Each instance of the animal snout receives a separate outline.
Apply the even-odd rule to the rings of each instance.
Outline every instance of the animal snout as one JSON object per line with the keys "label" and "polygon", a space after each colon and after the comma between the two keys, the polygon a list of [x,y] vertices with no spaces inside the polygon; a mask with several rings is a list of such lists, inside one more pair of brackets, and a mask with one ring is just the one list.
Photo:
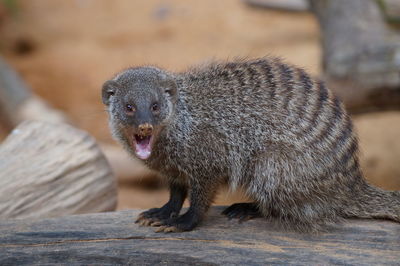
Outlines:
{"label": "animal snout", "polygon": [[139,125],[139,135],[143,136],[147,136],[151,135],[153,130],[153,126],[151,124],[147,123]]}

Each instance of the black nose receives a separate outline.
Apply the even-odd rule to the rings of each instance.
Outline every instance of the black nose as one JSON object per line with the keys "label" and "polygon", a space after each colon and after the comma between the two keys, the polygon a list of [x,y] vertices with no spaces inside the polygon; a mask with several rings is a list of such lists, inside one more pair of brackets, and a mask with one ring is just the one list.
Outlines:
{"label": "black nose", "polygon": [[147,136],[151,135],[153,130],[153,126],[152,125],[148,123],[144,123],[144,124],[139,125],[139,135],[143,136]]}

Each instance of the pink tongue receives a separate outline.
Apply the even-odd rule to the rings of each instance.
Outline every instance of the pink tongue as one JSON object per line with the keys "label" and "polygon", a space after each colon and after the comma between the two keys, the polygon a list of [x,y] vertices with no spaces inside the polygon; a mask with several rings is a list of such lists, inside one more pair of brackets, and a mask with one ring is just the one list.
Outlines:
{"label": "pink tongue", "polygon": [[150,158],[149,157],[151,153],[150,141],[144,140],[142,141],[138,141],[135,143],[136,153],[139,158],[144,160],[148,158]]}

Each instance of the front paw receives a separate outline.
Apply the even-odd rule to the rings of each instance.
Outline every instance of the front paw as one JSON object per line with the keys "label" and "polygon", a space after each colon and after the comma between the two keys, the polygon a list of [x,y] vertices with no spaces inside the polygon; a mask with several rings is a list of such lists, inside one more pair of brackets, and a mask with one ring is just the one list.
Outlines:
{"label": "front paw", "polygon": [[177,232],[190,231],[194,229],[197,225],[199,221],[194,217],[190,215],[184,215],[180,216],[177,218],[173,218],[162,221],[156,224],[160,227],[154,232],[162,232],[166,233],[173,232]]}
{"label": "front paw", "polygon": [[161,225],[163,221],[173,218],[177,216],[177,213],[170,210],[168,210],[164,208],[152,208],[147,211],[143,212],[140,214],[135,222],[142,226],[159,226]]}

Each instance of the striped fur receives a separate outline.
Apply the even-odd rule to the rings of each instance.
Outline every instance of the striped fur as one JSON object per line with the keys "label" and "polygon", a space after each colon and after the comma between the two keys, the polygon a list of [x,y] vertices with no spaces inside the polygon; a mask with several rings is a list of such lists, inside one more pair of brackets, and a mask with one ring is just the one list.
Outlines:
{"label": "striped fur", "polygon": [[[149,167],[165,175],[170,184],[179,184],[189,190],[191,205],[188,213],[194,213],[199,222],[211,204],[219,185],[227,181],[232,189],[241,187],[257,205],[261,213],[266,217],[274,216],[283,224],[302,230],[317,230],[330,223],[346,217],[385,218],[400,221],[400,192],[387,192],[371,186],[366,183],[359,168],[358,155],[358,144],[351,120],[340,101],[321,81],[311,78],[303,69],[284,63],[280,59],[268,57],[254,60],[239,60],[232,62],[214,62],[193,68],[181,73],[172,73],[153,67],[142,67],[129,69],[117,75],[114,81],[121,84],[120,93],[109,105],[110,123],[114,136],[122,142],[128,151],[132,150],[124,130],[132,126],[121,118],[121,112],[118,108],[119,99],[130,94],[133,101],[146,90],[158,90],[159,80],[166,78],[177,85],[177,101],[169,104],[174,108],[163,108],[164,120],[156,122],[155,126],[159,128],[151,157],[145,162]],[[146,87],[138,86],[139,79]]]}

